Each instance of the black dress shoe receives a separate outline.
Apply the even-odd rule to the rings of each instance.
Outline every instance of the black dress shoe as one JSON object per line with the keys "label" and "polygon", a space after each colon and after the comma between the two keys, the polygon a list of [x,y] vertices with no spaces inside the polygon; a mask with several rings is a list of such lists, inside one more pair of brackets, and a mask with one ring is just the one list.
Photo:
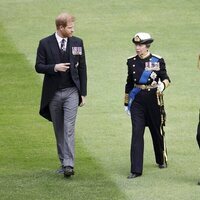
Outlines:
{"label": "black dress shoe", "polygon": [[67,178],[75,174],[74,173],[73,167],[69,166],[65,166],[67,167],[64,167],[64,177],[68,177]]}
{"label": "black dress shoe", "polygon": [[142,175],[139,173],[130,173],[128,177],[127,178],[129,179],[136,178]]}
{"label": "black dress shoe", "polygon": [[159,164],[158,166],[160,169],[167,168],[167,165],[165,164]]}

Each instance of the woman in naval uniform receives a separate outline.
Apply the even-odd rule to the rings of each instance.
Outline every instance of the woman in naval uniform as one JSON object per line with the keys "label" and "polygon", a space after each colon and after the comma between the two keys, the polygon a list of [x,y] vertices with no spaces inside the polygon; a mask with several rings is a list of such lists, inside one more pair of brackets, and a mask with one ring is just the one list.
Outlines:
{"label": "woman in naval uniform", "polygon": [[131,167],[129,176],[126,178],[134,178],[138,177],[142,175],[143,169],[144,135],[145,127],[148,126],[152,137],[156,163],[157,163],[159,168],[165,168],[166,166],[164,155],[164,143],[163,136],[161,132],[161,118],[160,107],[158,103],[158,94],[162,94],[162,93],[168,86],[170,82],[169,77],[167,73],[164,59],[159,56],[150,53],[149,49],[151,44],[153,40],[149,33],[140,32],[135,35],[132,41],[135,45],[136,55],[132,57],[128,58],[127,63],[128,68],[128,72],[127,79],[125,87],[125,101],[124,103],[126,112],[131,115],[132,127],[132,135],[130,156],[131,162]]}

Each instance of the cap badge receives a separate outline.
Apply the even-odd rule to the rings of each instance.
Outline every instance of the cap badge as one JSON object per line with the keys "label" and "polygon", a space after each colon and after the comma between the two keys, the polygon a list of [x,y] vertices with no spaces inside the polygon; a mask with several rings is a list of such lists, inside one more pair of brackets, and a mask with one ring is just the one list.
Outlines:
{"label": "cap badge", "polygon": [[135,43],[136,42],[140,42],[141,40],[138,35],[134,38]]}

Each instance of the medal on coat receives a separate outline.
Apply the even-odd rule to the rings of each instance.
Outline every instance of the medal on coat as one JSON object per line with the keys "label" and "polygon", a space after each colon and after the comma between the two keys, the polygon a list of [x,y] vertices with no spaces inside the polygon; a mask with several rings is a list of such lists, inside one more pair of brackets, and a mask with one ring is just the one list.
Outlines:
{"label": "medal on coat", "polygon": [[72,47],[72,54],[75,55],[82,55],[82,47]]}
{"label": "medal on coat", "polygon": [[159,71],[160,70],[160,66],[159,62],[155,62],[149,61],[151,62],[145,62],[145,70],[150,71]]}

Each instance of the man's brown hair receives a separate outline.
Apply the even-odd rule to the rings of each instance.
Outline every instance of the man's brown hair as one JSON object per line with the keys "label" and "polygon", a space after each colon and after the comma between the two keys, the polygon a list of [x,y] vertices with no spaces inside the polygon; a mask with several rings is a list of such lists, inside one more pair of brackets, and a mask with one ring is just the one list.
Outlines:
{"label": "man's brown hair", "polygon": [[75,21],[75,17],[65,12],[60,14],[56,17],[55,21],[56,27],[58,30],[60,26],[66,27],[69,22],[74,22]]}

